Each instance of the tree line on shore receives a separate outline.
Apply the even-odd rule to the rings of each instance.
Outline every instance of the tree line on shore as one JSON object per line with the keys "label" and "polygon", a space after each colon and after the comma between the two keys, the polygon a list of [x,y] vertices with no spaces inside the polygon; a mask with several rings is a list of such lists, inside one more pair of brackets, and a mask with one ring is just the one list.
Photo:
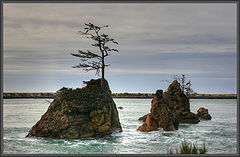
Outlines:
{"label": "tree line on shore", "polygon": [[[56,95],[57,94],[53,92],[49,92],[33,93],[19,93],[15,92],[17,93],[3,93],[3,98],[54,98]],[[112,93],[112,97],[115,98],[152,98],[154,95],[154,93],[131,93],[126,92],[122,93]],[[199,94],[195,93],[190,95],[190,98],[216,98],[221,99],[219,98],[232,99],[236,99],[237,97],[237,95],[235,94]]]}

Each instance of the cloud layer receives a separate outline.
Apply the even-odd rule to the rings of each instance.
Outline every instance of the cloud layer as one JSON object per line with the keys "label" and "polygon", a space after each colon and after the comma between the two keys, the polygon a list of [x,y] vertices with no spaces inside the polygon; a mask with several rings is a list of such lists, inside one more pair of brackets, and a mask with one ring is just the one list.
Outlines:
{"label": "cloud layer", "polygon": [[[79,62],[78,58],[74,58],[69,54],[77,51],[77,49],[88,49],[95,50],[88,45],[92,42],[76,33],[81,30],[86,22],[91,22],[98,25],[109,24],[110,28],[104,31],[109,34],[120,43],[117,47],[121,52],[111,55],[107,60],[111,65],[107,71],[107,75],[109,80],[113,86],[114,92],[128,91],[137,92],[137,90],[154,92],[153,85],[145,85],[140,89],[134,85],[129,89],[130,80],[124,87],[119,85],[120,80],[116,76],[120,75],[125,76],[126,80],[132,79],[140,83],[144,84],[144,80],[140,79],[148,75],[153,84],[160,86],[159,81],[173,74],[180,73],[187,74],[193,81],[198,82],[196,89],[206,83],[207,78],[215,78],[221,85],[223,80],[229,85],[228,89],[222,89],[222,92],[236,92],[236,42],[237,34],[236,11],[236,4],[232,3],[151,3],[147,4],[131,3],[117,3],[113,4],[107,3],[63,3],[38,3],[33,4],[27,3],[18,4],[10,3],[5,3],[3,15],[4,31],[3,37],[4,39],[4,91],[38,91],[42,90],[53,91],[62,86],[61,82],[66,82],[66,86],[75,86],[84,79],[90,79],[94,73],[85,73],[78,69],[72,69],[71,67]],[[212,92],[218,92],[217,85],[212,86],[207,85],[205,91]],[[50,77],[49,83],[42,82],[41,79]],[[32,82],[31,87],[27,86],[34,80],[38,80],[39,84]],[[204,79],[203,84],[199,83],[201,79]],[[58,78],[63,76],[64,74],[64,79]],[[199,75],[203,77],[195,77]],[[160,77],[157,79],[152,77]]]}

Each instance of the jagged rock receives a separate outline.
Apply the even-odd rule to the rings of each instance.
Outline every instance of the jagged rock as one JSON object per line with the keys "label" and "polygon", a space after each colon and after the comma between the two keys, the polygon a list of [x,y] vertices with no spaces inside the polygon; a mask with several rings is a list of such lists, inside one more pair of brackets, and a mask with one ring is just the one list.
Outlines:
{"label": "jagged rock", "polygon": [[143,125],[138,128],[139,131],[147,132],[151,131],[155,131],[158,130],[159,127],[156,120],[151,116],[149,115],[151,114],[148,114],[146,120],[146,121]]}
{"label": "jagged rock", "polygon": [[[177,118],[177,114],[175,114],[173,103],[170,102],[172,101],[168,101],[169,97],[175,96],[178,94],[178,90],[175,90],[175,88],[171,89],[169,87],[169,91],[168,92],[164,92],[161,90],[157,90],[155,95],[151,103],[151,109],[150,111],[151,113],[147,115],[146,120],[144,124],[137,129],[140,131],[147,131],[145,132],[157,130],[160,128],[164,128],[162,129],[166,131],[171,131],[179,129],[178,128],[179,123]],[[142,118],[144,121],[144,116]]]}
{"label": "jagged rock", "polygon": [[155,95],[151,103],[151,108],[150,113],[138,119],[144,121],[143,125],[138,128],[139,131],[152,131],[157,130],[162,127],[164,131],[170,131],[177,130],[179,125],[179,123],[197,123],[200,121],[194,113],[190,112],[190,105],[189,100],[185,94],[181,91],[180,84],[176,81],[178,80],[174,80],[170,85],[168,88],[168,91],[164,92],[161,90],[157,90]]}
{"label": "jagged rock", "polygon": [[46,137],[64,139],[74,139],[88,137],[100,137],[107,136],[116,131],[122,131],[120,123],[116,106],[111,96],[111,92],[108,85],[108,81],[104,80],[104,88],[101,88],[101,79],[93,80],[86,82],[86,86],[82,88],[72,89],[63,88],[59,90],[57,96],[50,105],[47,111],[35,125],[31,129],[27,137],[37,136],[38,137]]}
{"label": "jagged rock", "polygon": [[146,122],[146,119],[148,114],[145,115],[141,117],[140,116],[138,120],[141,121]]}
{"label": "jagged rock", "polygon": [[211,118],[212,118],[208,112],[208,109],[202,107],[198,109],[197,113],[197,117],[202,120],[211,120]]}

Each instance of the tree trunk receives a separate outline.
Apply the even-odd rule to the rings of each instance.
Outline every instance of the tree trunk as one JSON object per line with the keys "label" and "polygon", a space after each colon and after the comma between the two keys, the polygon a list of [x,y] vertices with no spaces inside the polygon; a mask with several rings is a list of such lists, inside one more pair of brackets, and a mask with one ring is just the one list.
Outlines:
{"label": "tree trunk", "polygon": [[101,38],[98,33],[97,31],[96,33],[98,37],[99,48],[102,54],[101,61],[102,59],[102,68],[101,66],[102,70],[102,72],[101,85],[102,90],[104,86],[104,72],[105,68],[104,57],[104,52],[102,48]]}
{"label": "tree trunk", "polygon": [[104,86],[104,77],[105,69],[104,58],[102,58],[102,72],[101,85],[102,90]]}

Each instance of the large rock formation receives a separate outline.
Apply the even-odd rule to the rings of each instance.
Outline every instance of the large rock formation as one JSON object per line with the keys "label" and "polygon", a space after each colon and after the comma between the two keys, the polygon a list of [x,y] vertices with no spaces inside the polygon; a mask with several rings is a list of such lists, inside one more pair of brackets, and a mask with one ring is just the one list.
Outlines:
{"label": "large rock formation", "polygon": [[104,80],[104,88],[101,88],[101,80],[100,79],[96,80],[92,80],[86,83],[86,87],[78,88],[74,90],[65,88],[60,89],[57,95],[53,102],[50,105],[47,111],[35,125],[31,129],[27,137],[35,136],[42,137],[74,139],[88,137],[101,137],[109,135],[116,131],[122,131],[120,123],[116,106],[111,96],[111,92],[109,88],[108,84],[106,80]]}
{"label": "large rock formation", "polygon": [[195,114],[190,112],[190,105],[189,100],[182,90],[181,92],[180,84],[176,81],[178,80],[174,80],[168,88],[168,92],[164,92],[161,90],[157,90],[157,91],[152,101],[150,113],[138,119],[144,121],[143,125],[138,128],[139,131],[152,131],[157,130],[161,128],[166,131],[170,131],[177,130],[178,128],[179,123],[197,123],[200,121],[199,120]]}
{"label": "large rock formation", "polygon": [[178,123],[176,115],[173,110],[173,108],[171,105],[164,103],[163,94],[164,94],[162,90],[158,90],[152,101],[151,112],[151,113],[146,116],[146,120],[144,124],[137,129],[140,131],[145,131],[145,132],[158,130],[158,128],[162,128],[166,131],[170,131],[177,130],[178,128],[179,123]]}
{"label": "large rock formation", "polygon": [[208,112],[208,109],[202,107],[198,109],[197,113],[197,117],[202,120],[211,120],[211,118],[212,118]]}

